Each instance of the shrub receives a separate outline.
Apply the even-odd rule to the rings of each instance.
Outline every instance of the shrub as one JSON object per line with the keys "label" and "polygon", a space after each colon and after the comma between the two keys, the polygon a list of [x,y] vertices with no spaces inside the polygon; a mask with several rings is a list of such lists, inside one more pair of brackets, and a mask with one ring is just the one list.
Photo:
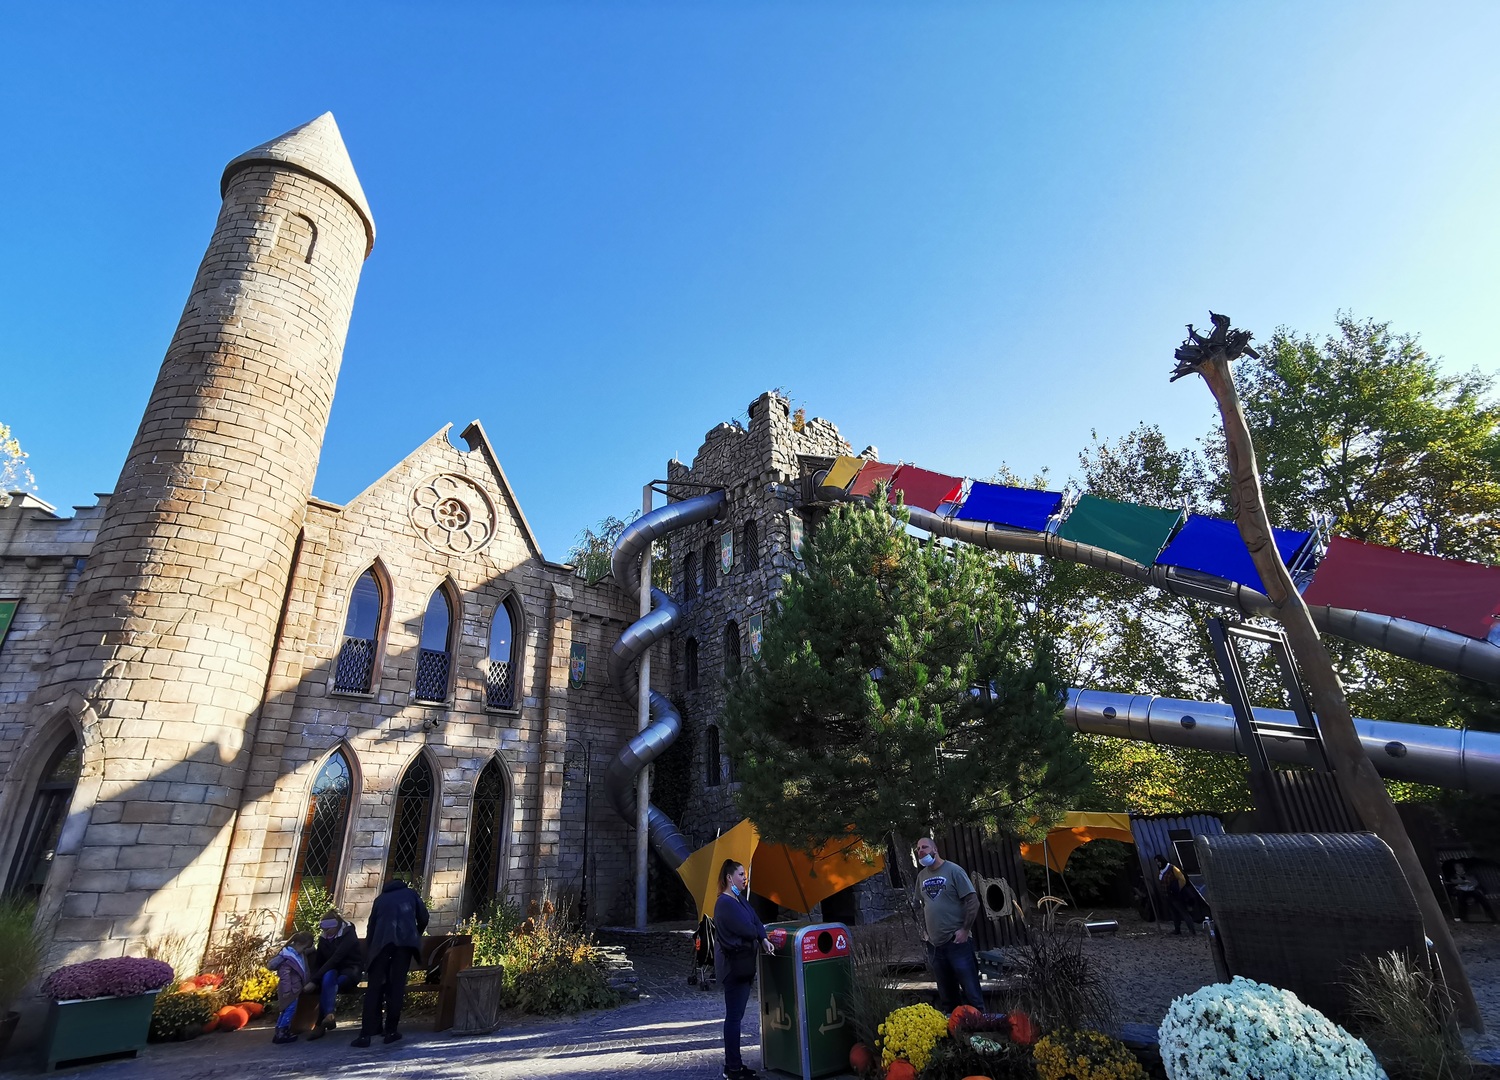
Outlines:
{"label": "shrub", "polygon": [[499,959],[508,1001],[528,1013],[545,1014],[568,1013],[618,1004],[618,995],[610,989],[603,965],[590,935],[571,923],[545,897],[532,915],[515,932]]}
{"label": "shrub", "polygon": [[1116,1029],[1117,1006],[1108,980],[1084,952],[1086,937],[1080,924],[1057,926],[1049,919],[1040,926],[1032,927],[1027,942],[1019,951],[1016,962],[1017,996],[1038,1031],[1044,1033],[1063,1029],[1112,1031]]}
{"label": "shrub", "polygon": [[332,894],[320,880],[304,877],[300,882],[295,906],[291,914],[292,933],[304,931],[317,935],[318,924],[325,913],[334,907]]}
{"label": "shrub", "polygon": [[173,971],[166,962],[145,958],[122,957],[89,961],[61,967],[47,977],[41,988],[42,995],[59,1000],[84,999],[111,996],[131,996],[167,987],[173,980]]}
{"label": "shrub", "polygon": [[1304,1004],[1294,993],[1237,976],[1228,984],[1214,984],[1172,1001],[1158,1031],[1161,1057],[1168,1080],[1277,1080],[1317,1076],[1321,1080],[1384,1080],[1385,1074],[1366,1045],[1313,1008]]}
{"label": "shrub", "polygon": [[153,1009],[148,1036],[151,1041],[159,1042],[193,1037],[202,1032],[214,1016],[215,1009],[211,998],[203,993],[191,992],[162,993],[158,996]]}
{"label": "shrub", "polygon": [[885,1018],[901,1006],[904,999],[891,972],[894,951],[890,935],[877,932],[854,937],[851,948],[851,978],[849,991],[839,1003],[852,1024],[858,1041],[872,1047],[879,1047],[879,1029]]}
{"label": "shrub", "polygon": [[1472,1065],[1461,1038],[1448,989],[1400,953],[1391,952],[1377,958],[1365,958],[1351,970],[1349,988],[1364,1040],[1393,1080],[1465,1080],[1472,1075]]}
{"label": "shrub", "polygon": [[1002,1035],[969,1032],[961,1029],[947,1039],[939,1040],[934,1046],[926,1066],[921,1072],[922,1080],[964,1080],[976,1076],[986,1076],[996,1080],[1031,1080],[1035,1075],[1029,1050],[1010,1041]]}
{"label": "shrub", "polygon": [[1121,1041],[1099,1032],[1062,1029],[1045,1036],[1032,1048],[1039,1080],[1146,1080],[1146,1072],[1136,1057]]}
{"label": "shrub", "polygon": [[484,909],[460,923],[456,932],[471,935],[474,946],[473,965],[478,966],[498,966],[523,920],[520,910],[513,901],[503,898],[495,898],[488,903]]}
{"label": "shrub", "polygon": [[[263,962],[271,949],[278,918],[271,909],[256,909],[230,915],[225,928],[213,936],[203,959],[202,970],[223,974],[223,988],[230,1000],[263,1000],[264,994],[248,992],[247,985],[264,973]],[[273,977],[271,994],[275,994]]]}
{"label": "shrub", "polygon": [[240,997],[243,1001],[265,1004],[274,999],[278,991],[279,981],[277,974],[264,966],[259,966],[255,973],[245,980],[241,988]]}
{"label": "shrub", "polygon": [[895,1009],[879,1028],[882,1063],[888,1070],[897,1059],[906,1059],[918,1073],[924,1069],[938,1040],[948,1038],[947,1018],[931,1005],[919,1004]]}
{"label": "shrub", "polygon": [[42,956],[42,941],[35,928],[35,906],[15,898],[0,899],[0,1016],[8,1011],[19,997],[24,988],[36,974]]}

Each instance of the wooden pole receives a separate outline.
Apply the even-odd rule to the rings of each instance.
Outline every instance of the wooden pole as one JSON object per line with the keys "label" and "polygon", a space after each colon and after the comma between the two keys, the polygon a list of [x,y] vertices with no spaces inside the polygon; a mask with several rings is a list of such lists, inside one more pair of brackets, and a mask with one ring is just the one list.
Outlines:
{"label": "wooden pole", "polygon": [[1434,944],[1461,1023],[1483,1033],[1484,1023],[1442,907],[1434,893],[1382,779],[1367,756],[1352,721],[1344,691],[1308,609],[1276,549],[1251,436],[1230,370],[1231,349],[1223,339],[1229,320],[1214,319],[1219,328],[1206,343],[1193,334],[1193,341],[1203,349],[1200,359],[1190,365],[1180,351],[1177,376],[1195,371],[1205,379],[1217,403],[1223,421],[1235,520],[1308,687],[1330,765],[1339,780],[1340,789],[1364,825],[1391,847],[1419,905],[1427,934]]}

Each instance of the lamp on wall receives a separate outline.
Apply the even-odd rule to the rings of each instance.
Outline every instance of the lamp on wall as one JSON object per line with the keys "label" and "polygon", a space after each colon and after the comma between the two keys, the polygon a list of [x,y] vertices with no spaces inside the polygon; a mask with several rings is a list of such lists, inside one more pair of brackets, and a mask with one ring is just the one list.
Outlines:
{"label": "lamp on wall", "polygon": [[441,716],[434,717],[430,716],[424,718],[421,723],[422,730],[425,732],[432,732],[438,730],[444,722]]}

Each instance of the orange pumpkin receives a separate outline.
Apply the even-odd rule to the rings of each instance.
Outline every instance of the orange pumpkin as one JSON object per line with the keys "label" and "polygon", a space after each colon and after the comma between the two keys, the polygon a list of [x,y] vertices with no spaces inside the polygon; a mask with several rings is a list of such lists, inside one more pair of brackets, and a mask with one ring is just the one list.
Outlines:
{"label": "orange pumpkin", "polygon": [[1031,1046],[1037,1040],[1037,1032],[1035,1026],[1028,1014],[1020,1010],[1015,1010],[1009,1014],[1010,1026],[1010,1034],[1013,1041],[1024,1046]]}
{"label": "orange pumpkin", "polygon": [[951,1036],[960,1030],[972,1030],[978,1027],[983,1018],[983,1013],[976,1007],[969,1005],[960,1005],[953,1010],[948,1019],[948,1031]]}
{"label": "orange pumpkin", "polygon": [[916,1080],[917,1072],[911,1063],[904,1059],[895,1059],[886,1070],[886,1080]]}
{"label": "orange pumpkin", "polygon": [[877,1062],[877,1057],[868,1045],[861,1043],[856,1043],[851,1049],[849,1057],[851,1069],[856,1073],[863,1076],[873,1071]]}
{"label": "orange pumpkin", "polygon": [[206,1034],[214,1032],[219,1027],[219,1020],[217,1016],[212,1016],[208,1022],[203,1025],[201,1033]]}
{"label": "orange pumpkin", "polygon": [[234,1031],[243,1027],[249,1022],[249,1015],[245,1010],[237,1006],[226,1006],[217,1013],[219,1024],[218,1031]]}
{"label": "orange pumpkin", "polygon": [[239,1002],[235,1007],[244,1010],[251,1019],[259,1018],[264,1012],[265,1006],[258,1002],[247,1002]]}

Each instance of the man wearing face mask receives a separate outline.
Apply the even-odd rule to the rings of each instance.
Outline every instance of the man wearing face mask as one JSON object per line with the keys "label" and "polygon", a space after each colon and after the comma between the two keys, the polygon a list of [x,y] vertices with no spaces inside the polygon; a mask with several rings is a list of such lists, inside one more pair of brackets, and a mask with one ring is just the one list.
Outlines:
{"label": "man wearing face mask", "polygon": [[915,844],[918,863],[917,886],[924,913],[930,966],[934,970],[942,1011],[950,1012],[961,1003],[983,1009],[984,1005],[977,964],[976,949],[971,934],[979,908],[979,896],[963,867],[940,858],[935,842],[929,837],[923,837]]}

